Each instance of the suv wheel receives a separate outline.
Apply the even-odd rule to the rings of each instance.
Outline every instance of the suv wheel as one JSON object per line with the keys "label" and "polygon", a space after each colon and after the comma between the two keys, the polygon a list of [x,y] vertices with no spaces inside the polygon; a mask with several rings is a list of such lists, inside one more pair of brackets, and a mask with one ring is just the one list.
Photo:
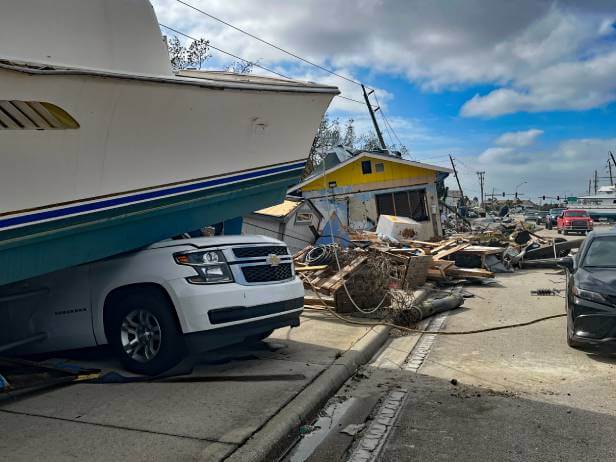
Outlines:
{"label": "suv wheel", "polygon": [[177,321],[172,311],[173,307],[167,299],[161,293],[156,290],[140,288],[124,292],[114,297],[110,306],[106,307],[106,320],[105,324],[108,341],[114,352],[127,370],[145,375],[157,375],[173,367],[184,357],[186,349]]}

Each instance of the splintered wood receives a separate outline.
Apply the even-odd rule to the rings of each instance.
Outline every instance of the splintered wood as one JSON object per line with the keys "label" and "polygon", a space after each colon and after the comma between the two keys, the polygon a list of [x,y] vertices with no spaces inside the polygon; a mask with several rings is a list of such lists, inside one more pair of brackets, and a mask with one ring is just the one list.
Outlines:
{"label": "splintered wood", "polygon": [[[346,265],[339,271],[335,271],[334,264],[328,266],[322,265],[315,271],[311,271],[308,267],[304,267],[301,271],[303,275],[304,286],[306,289],[315,290],[325,295],[332,296],[342,285],[360,266],[366,262],[368,256],[361,256],[356,258]],[[321,266],[325,266],[324,270]]]}
{"label": "splintered wood", "polygon": [[[301,275],[305,288],[327,296],[334,296],[342,287],[345,282],[352,278],[354,273],[376,258],[386,259],[393,270],[390,285],[402,289],[414,289],[424,284],[427,279],[434,280],[494,278],[494,273],[486,269],[485,256],[502,254],[503,248],[471,245],[470,241],[460,238],[444,240],[440,242],[429,242],[414,240],[405,240],[397,244],[381,241],[374,232],[351,233],[351,240],[363,249],[351,251],[339,249],[339,256],[345,256],[344,265],[338,272],[335,260],[327,265],[307,265],[301,262],[313,247],[309,246],[294,255],[297,273]],[[462,268],[455,265],[456,255],[471,255],[479,258],[481,268]]]}

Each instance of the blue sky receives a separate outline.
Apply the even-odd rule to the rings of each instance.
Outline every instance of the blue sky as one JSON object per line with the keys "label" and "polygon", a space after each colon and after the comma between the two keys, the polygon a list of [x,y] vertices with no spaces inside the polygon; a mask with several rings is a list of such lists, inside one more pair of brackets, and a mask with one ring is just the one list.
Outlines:
{"label": "blue sky", "polygon": [[[414,159],[445,165],[450,153],[458,160],[463,185],[468,195],[478,195],[477,169],[486,171],[486,190],[513,192],[517,183],[526,182],[520,189],[530,199],[542,195],[577,195],[588,189],[588,180],[597,168],[600,176],[606,176],[608,150],[616,151],[616,4],[613,0],[557,1],[527,0],[448,0],[427,2],[423,0],[301,0],[290,2],[279,0],[233,0],[151,0],[160,22],[190,35],[209,39],[215,46],[297,78],[337,85],[345,96],[362,100],[359,86],[305,64],[205,16],[186,5],[192,5],[374,89],[391,125]],[[365,106],[335,98],[328,113],[342,121],[353,117],[360,132],[372,130]],[[231,59],[214,51],[209,68],[223,68]],[[387,143],[392,139],[383,126]],[[268,74],[258,68],[255,73]]]}

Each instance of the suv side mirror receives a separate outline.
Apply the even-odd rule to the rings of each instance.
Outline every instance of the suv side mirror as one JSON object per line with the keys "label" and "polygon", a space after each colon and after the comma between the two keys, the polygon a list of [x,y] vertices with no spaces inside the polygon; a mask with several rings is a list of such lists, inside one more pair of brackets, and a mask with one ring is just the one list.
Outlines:
{"label": "suv side mirror", "polygon": [[574,258],[571,256],[568,256],[560,258],[557,264],[561,267],[566,268],[568,271],[573,272],[575,268],[574,267]]}

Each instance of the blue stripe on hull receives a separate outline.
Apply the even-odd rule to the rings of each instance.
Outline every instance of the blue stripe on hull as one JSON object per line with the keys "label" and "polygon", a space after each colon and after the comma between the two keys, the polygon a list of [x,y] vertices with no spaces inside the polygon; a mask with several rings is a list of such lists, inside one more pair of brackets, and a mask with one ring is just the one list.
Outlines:
{"label": "blue stripe on hull", "polygon": [[0,219],[0,230],[17,226],[29,224],[47,220],[60,218],[115,207],[124,206],[138,202],[163,198],[172,195],[188,193],[249,180],[292,171],[298,171],[304,168],[305,162],[296,163],[220,178],[212,179],[189,184],[179,185],[167,188],[119,197],[112,198],[84,204],[78,204],[51,210],[40,211],[8,218]]}
{"label": "blue stripe on hull", "polygon": [[92,213],[0,232],[0,285],[32,277],[71,266],[85,263],[142,247],[163,239],[217,222],[237,217],[282,201],[289,186],[297,182],[302,171],[292,170],[261,178],[252,179],[239,183],[159,199]]}

